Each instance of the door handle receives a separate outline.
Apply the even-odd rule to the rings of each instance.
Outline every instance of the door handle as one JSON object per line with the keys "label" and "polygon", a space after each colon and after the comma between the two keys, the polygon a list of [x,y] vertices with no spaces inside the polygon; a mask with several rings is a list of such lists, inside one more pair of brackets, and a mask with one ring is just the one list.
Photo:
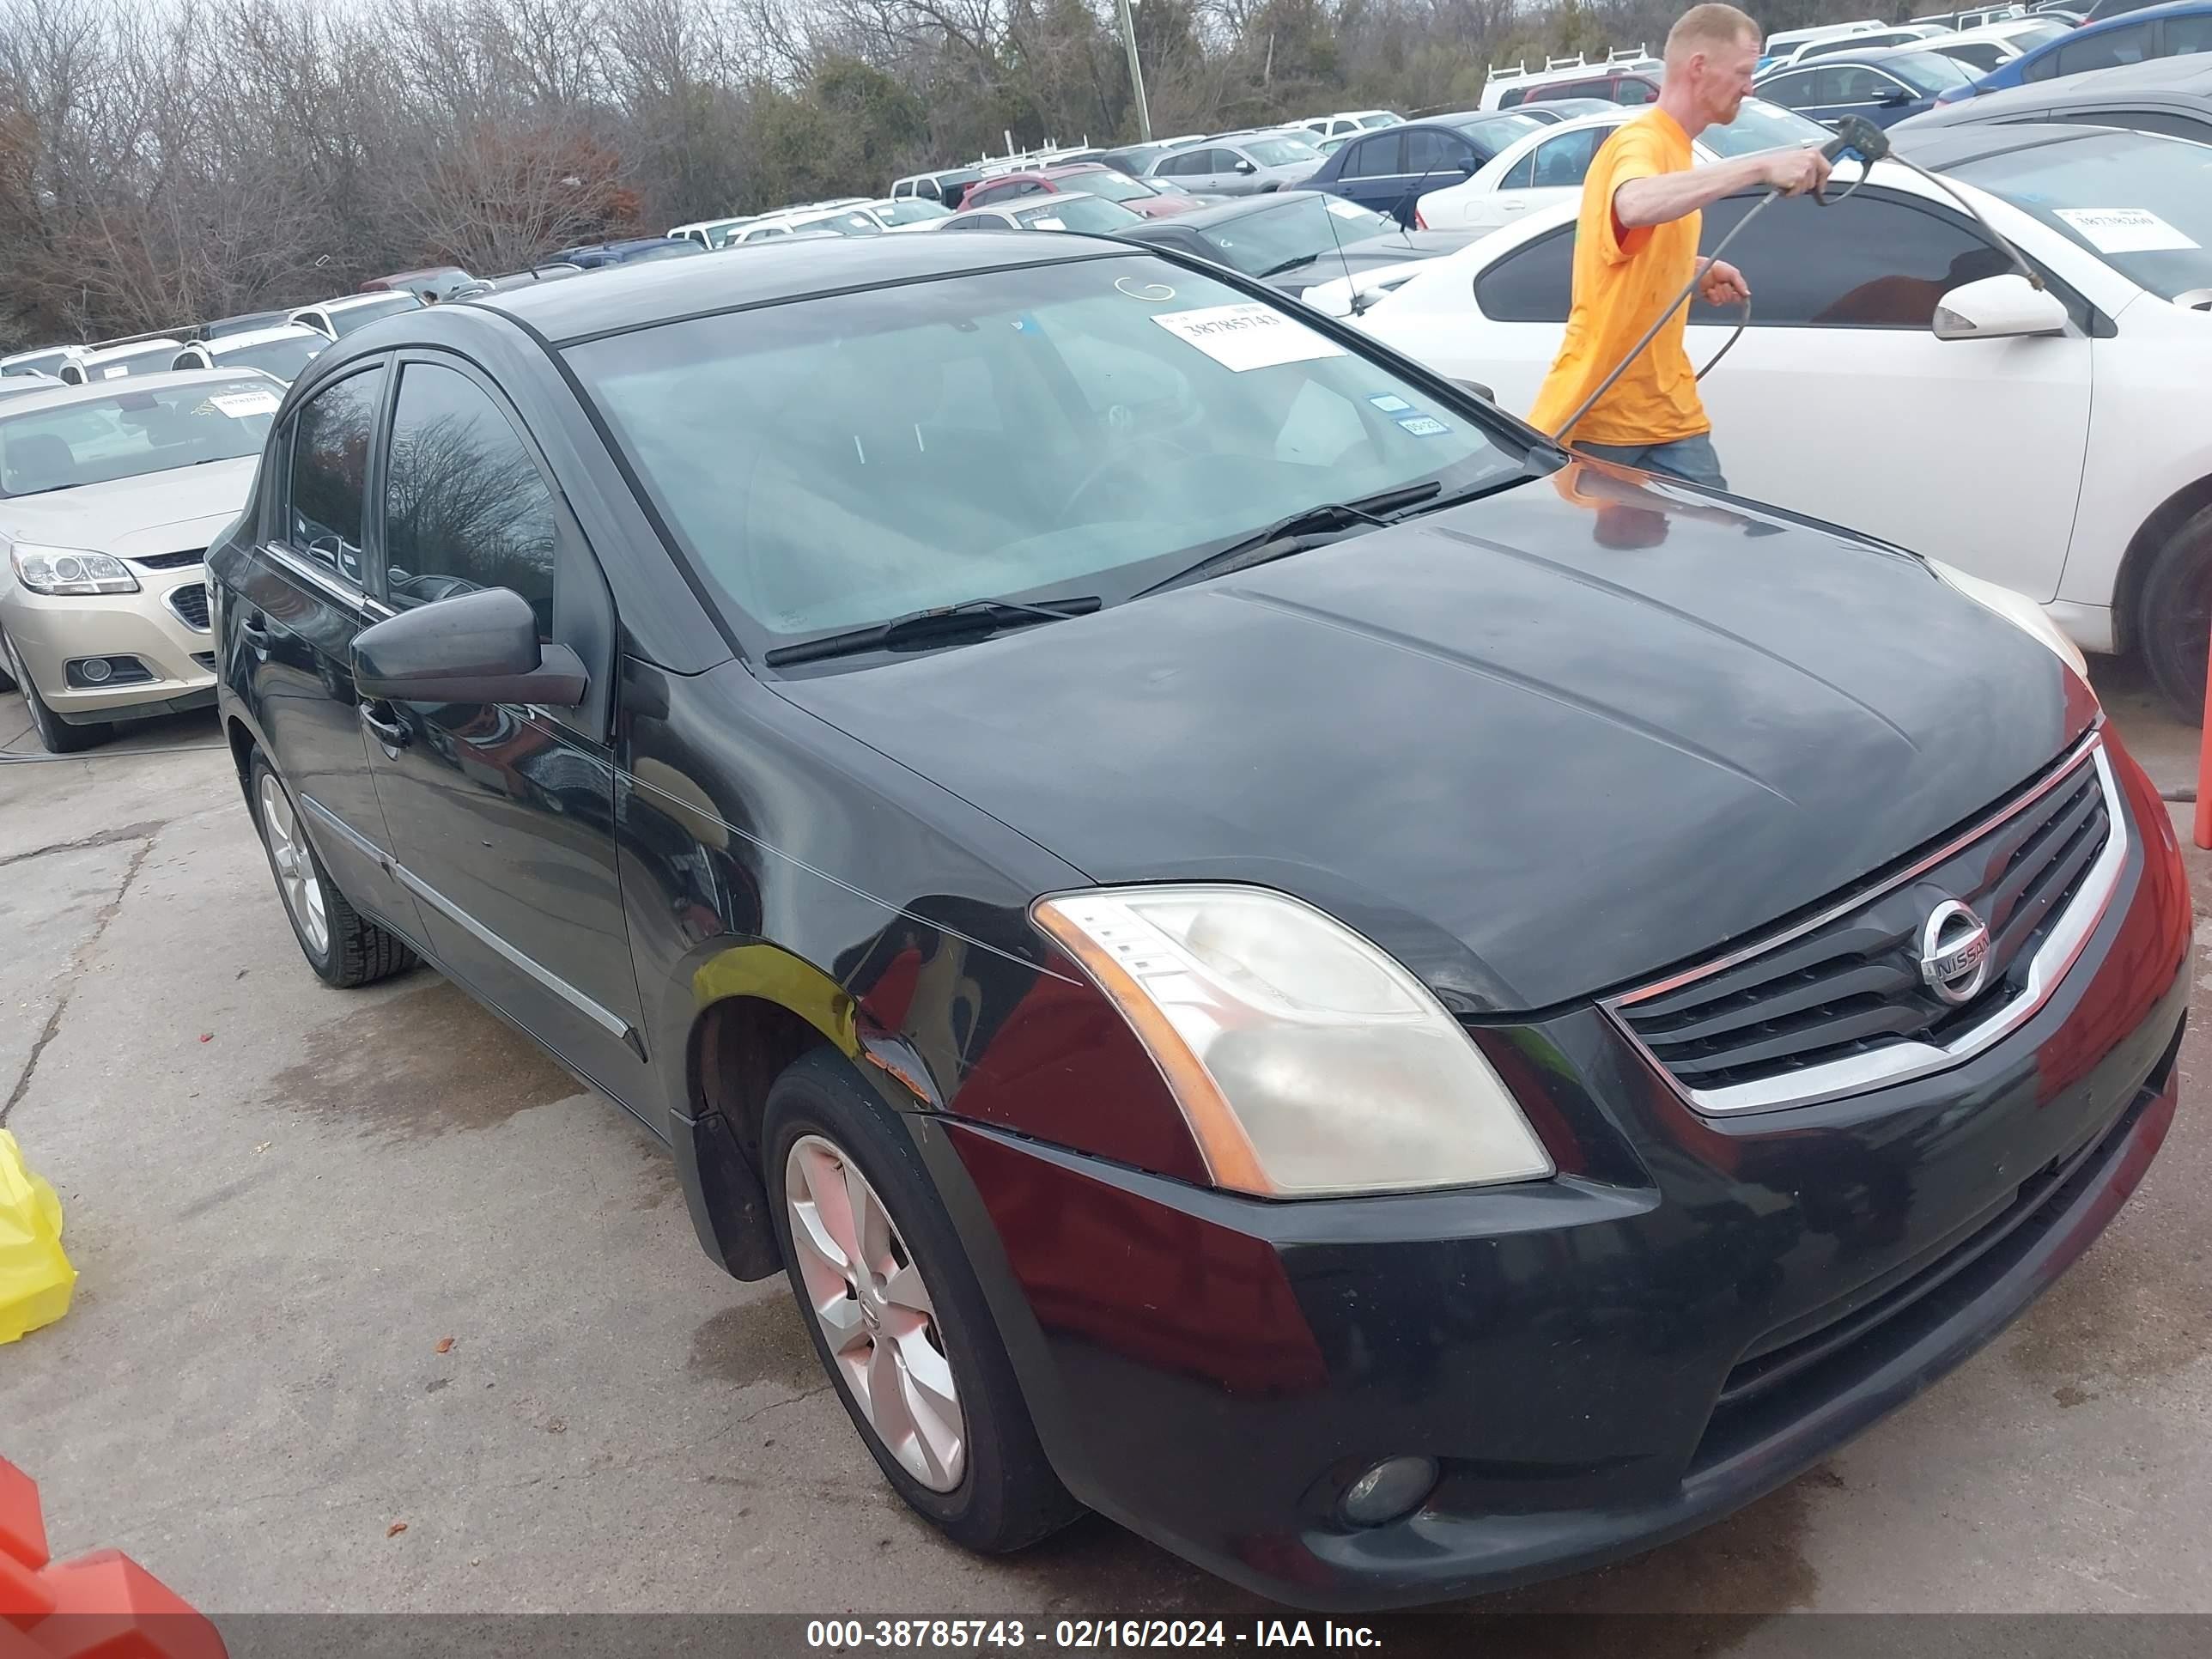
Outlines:
{"label": "door handle", "polygon": [[377,705],[367,701],[357,703],[357,714],[362,724],[386,749],[395,750],[405,747],[411,739],[406,726],[395,720],[386,720],[376,713]]}
{"label": "door handle", "polygon": [[257,646],[267,645],[271,636],[257,613],[248,613],[240,621],[240,633],[246,640]]}

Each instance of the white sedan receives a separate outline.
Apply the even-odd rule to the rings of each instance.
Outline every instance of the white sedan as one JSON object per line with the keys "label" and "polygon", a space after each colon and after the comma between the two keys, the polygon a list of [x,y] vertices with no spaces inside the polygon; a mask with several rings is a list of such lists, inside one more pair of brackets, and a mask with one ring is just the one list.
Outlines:
{"label": "white sedan", "polygon": [[[1415,222],[1419,228],[1492,231],[1538,210],[1577,198],[1597,150],[1617,127],[1647,112],[1644,108],[1622,106],[1522,135],[1465,180],[1421,196],[1417,204]],[[1701,163],[1777,148],[1821,143],[1834,136],[1831,131],[1787,108],[1747,98],[1729,126],[1709,128],[1693,142],[1693,150]]]}
{"label": "white sedan", "polygon": [[289,324],[191,343],[177,352],[170,367],[178,370],[212,368],[259,370],[287,384],[297,378],[316,355],[331,343],[330,337],[305,324]]}
{"label": "white sedan", "polygon": [[[1893,135],[1898,149],[1965,192],[2043,277],[2042,292],[2013,273],[2007,254],[1942,190],[1894,164],[1879,165],[1863,189],[1825,208],[1803,197],[1767,207],[1728,250],[1752,290],[1751,325],[1701,389],[1732,491],[1881,536],[2031,596],[2085,650],[2139,652],[2177,708],[2201,712],[2212,617],[2212,423],[2204,419],[2205,388],[2212,384],[2212,149],[2160,135],[2072,125],[1940,127]],[[1418,272],[1364,313],[1358,325],[1447,375],[1486,383],[1506,410],[1527,410],[1559,347],[1570,296],[1575,205],[1543,210]],[[1692,362],[1704,365],[1727,340],[1738,313],[1698,304],[1686,334]],[[1705,210],[1703,245],[1711,249],[1759,198],[1744,194]]]}

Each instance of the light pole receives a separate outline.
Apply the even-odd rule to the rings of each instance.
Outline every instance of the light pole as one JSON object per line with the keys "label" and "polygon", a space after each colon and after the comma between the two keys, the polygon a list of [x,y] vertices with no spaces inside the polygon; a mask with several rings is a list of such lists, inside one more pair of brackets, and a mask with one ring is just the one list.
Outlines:
{"label": "light pole", "polygon": [[1133,23],[1132,0],[1117,0],[1120,25],[1124,43],[1139,119],[1141,139],[1147,143],[1152,141],[1152,132]]}

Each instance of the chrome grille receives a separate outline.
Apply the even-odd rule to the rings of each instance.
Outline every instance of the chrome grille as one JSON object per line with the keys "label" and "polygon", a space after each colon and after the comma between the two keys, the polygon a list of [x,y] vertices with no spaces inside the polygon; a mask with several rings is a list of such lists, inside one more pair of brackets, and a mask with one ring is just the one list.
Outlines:
{"label": "chrome grille", "polygon": [[204,563],[204,549],[193,549],[158,555],[131,556],[131,562],[143,568],[158,570],[181,568]]}
{"label": "chrome grille", "polygon": [[[2018,803],[1884,885],[1779,939],[1612,1004],[1620,1021],[1702,1109],[1717,1111],[1763,1109],[1872,1087],[1957,1063],[2032,1013],[2084,939],[2099,912],[2116,876],[2125,841],[2108,764],[2100,744],[2072,755]],[[1978,991],[1961,1005],[1945,1000],[1921,972],[1923,930],[1932,910],[1948,898],[1965,902],[1990,929],[1989,970]]]}

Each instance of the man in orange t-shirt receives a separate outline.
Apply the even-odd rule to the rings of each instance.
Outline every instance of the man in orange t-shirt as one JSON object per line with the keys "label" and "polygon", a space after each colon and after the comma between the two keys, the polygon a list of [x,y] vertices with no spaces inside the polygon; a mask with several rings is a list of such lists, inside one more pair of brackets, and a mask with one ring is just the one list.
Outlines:
{"label": "man in orange t-shirt", "polygon": [[[1795,195],[1825,181],[1830,165],[1814,149],[1785,149],[1697,167],[1691,141],[1708,126],[1732,123],[1751,86],[1763,36],[1754,20],[1731,5],[1697,4],[1679,19],[1668,36],[1662,88],[1650,112],[1619,128],[1599,150],[1585,179],[1576,237],[1572,300],[1562,347],[1528,416],[1532,423],[1589,453],[1726,489],[1684,343],[1687,307],[1680,307],[1625,372],[1568,433],[1561,430],[1570,416],[1622,359],[1697,270],[1702,206],[1752,185],[1768,185]],[[1705,264],[1698,290],[1710,304],[1730,304],[1750,297],[1745,277],[1731,265],[1714,260]]]}

